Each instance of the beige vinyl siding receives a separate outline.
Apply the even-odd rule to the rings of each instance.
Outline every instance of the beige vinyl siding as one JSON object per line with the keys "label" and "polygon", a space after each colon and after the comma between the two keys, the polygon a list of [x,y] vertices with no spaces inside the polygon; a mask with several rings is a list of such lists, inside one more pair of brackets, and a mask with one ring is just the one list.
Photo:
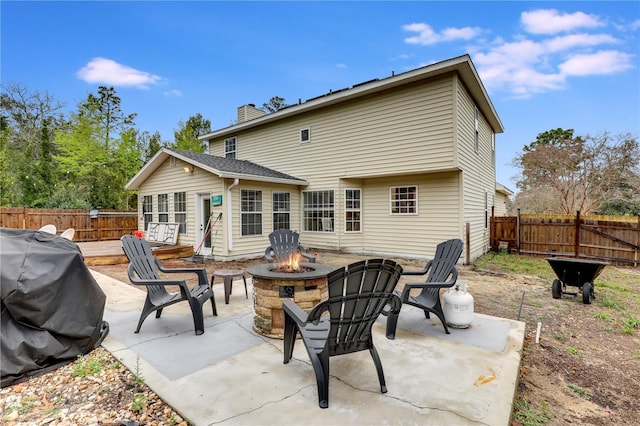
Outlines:
{"label": "beige vinyl siding", "polygon": [[[330,176],[341,177],[360,177],[394,175],[401,169],[404,173],[418,173],[453,169],[454,146],[453,117],[454,94],[451,76],[407,87],[315,111],[237,134],[237,158],[249,160],[286,173],[309,180]],[[211,142],[210,151],[213,155],[224,155],[223,138]],[[299,141],[299,130],[308,126],[311,130],[311,141],[302,145]],[[407,156],[407,151],[416,153]]]}
{"label": "beige vinyl siding", "polygon": [[463,171],[462,189],[463,193],[464,212],[463,223],[470,223],[470,255],[472,260],[485,253],[489,244],[489,227],[485,228],[485,192],[487,193],[489,214],[495,191],[495,171],[493,163],[493,155],[491,134],[492,130],[482,113],[479,114],[479,150],[475,151],[475,105],[461,81],[459,81],[457,87],[458,156],[459,165]]}
{"label": "beige vinyl siding", "polygon": [[[452,238],[461,238],[458,192],[458,173],[450,172],[449,173],[427,174],[397,177],[389,179],[366,179],[363,189],[363,245],[349,245],[350,241],[342,237],[343,241],[341,248],[346,251],[360,251],[385,254],[425,257],[433,256],[437,243]],[[390,186],[411,186],[418,185],[418,215],[391,215],[390,210]]]}
{"label": "beige vinyl siding", "polygon": [[[173,222],[174,214],[174,192],[186,192],[187,212],[187,226],[185,234],[179,234],[177,243],[183,245],[196,245],[195,225],[196,219],[196,194],[208,192],[218,194],[222,193],[222,182],[214,175],[196,167],[193,173],[185,173],[183,169],[187,164],[179,160],[172,167],[168,158],[142,185],[139,190],[140,196],[153,195],[153,220],[157,221],[158,210],[157,205],[157,193],[169,193],[169,220]],[[139,202],[139,217],[142,217],[141,205]],[[141,230],[143,226],[142,220],[139,225]],[[221,228],[220,233],[224,232]]]}
{"label": "beige vinyl siding", "polygon": [[[290,193],[291,208],[290,213],[291,229],[298,230],[300,221],[300,199],[298,187],[240,180],[239,185],[232,189],[232,213],[233,251],[226,253],[230,256],[241,255],[262,255],[269,244],[268,236],[273,230],[273,217],[272,192],[274,191]],[[241,235],[241,190],[262,191],[262,234],[246,236]],[[229,224],[229,218],[225,218],[225,224]],[[228,198],[226,190],[224,197]]]}
{"label": "beige vinyl siding", "polygon": [[507,208],[508,196],[504,194],[499,192],[495,192],[495,210],[494,212],[495,216],[506,216]]}
{"label": "beige vinyl siding", "polygon": [[[365,226],[365,219],[367,215],[367,208],[365,203],[367,202],[366,185],[366,180],[360,179],[341,179],[339,182],[339,189],[337,193],[339,195],[336,200],[336,217],[334,229],[339,238],[339,245],[348,248],[352,251],[364,250],[365,244],[365,237],[367,230]],[[360,232],[345,232],[345,190],[348,189],[360,189],[361,193],[361,228]]]}

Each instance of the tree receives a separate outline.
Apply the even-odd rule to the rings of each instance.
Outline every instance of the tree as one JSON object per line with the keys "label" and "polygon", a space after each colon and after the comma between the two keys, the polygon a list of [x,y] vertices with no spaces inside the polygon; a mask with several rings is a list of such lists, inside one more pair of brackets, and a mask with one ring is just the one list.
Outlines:
{"label": "tree", "polygon": [[268,103],[263,103],[262,109],[266,114],[276,112],[286,107],[285,99],[277,96],[275,96],[270,99]]}
{"label": "tree", "polygon": [[142,162],[145,163],[155,155],[161,149],[167,144],[162,142],[160,133],[156,131],[152,136],[146,130],[139,136],[138,141],[139,150],[142,154]]}
{"label": "tree", "polygon": [[[629,201],[629,197],[640,190],[636,185],[640,160],[640,150],[637,139],[627,134],[612,137],[607,133],[594,137],[587,135],[583,137],[574,135],[574,129],[566,130],[559,128],[540,133],[536,140],[523,148],[523,153],[514,159],[514,165],[522,169],[522,178],[516,183],[521,192],[517,198],[518,205],[523,211],[542,210],[548,213],[574,214],[578,210],[585,214],[590,214],[606,202],[617,201]],[[530,200],[539,200],[544,199],[544,205],[536,207]]]}
{"label": "tree", "polygon": [[12,185],[12,178],[8,171],[7,150],[9,127],[6,117],[0,115],[0,206],[8,206],[12,205],[13,194]]}
{"label": "tree", "polygon": [[85,102],[80,105],[79,112],[81,114],[94,115],[99,120],[100,128],[103,132],[104,145],[108,147],[115,134],[125,130],[134,125],[134,120],[137,114],[131,114],[125,115],[121,109],[121,100],[113,87],[98,86],[98,97],[90,93]]}
{"label": "tree", "polygon": [[61,111],[65,106],[46,92],[33,92],[17,84],[11,83],[2,86],[0,103],[2,122],[2,133],[1,156],[7,167],[0,168],[0,182],[2,182],[2,204],[19,205],[34,207],[42,206],[50,196],[56,175],[56,166],[51,160],[55,147],[53,143],[54,133],[66,123]]}
{"label": "tree", "polygon": [[[126,182],[135,174],[142,164],[142,154],[138,148],[137,130],[132,127],[135,114],[124,115],[120,108],[120,99],[112,88],[99,87],[99,96],[89,94],[86,100],[78,105],[78,110],[70,115],[69,127],[56,133],[56,143],[58,147],[58,154],[55,158],[59,166],[59,181],[55,200],[64,201],[67,206],[86,206],[119,209],[135,207],[134,197],[124,189]],[[77,197],[74,201],[64,197],[61,191],[66,194],[73,194]]]}
{"label": "tree", "polygon": [[206,143],[198,139],[198,137],[207,133],[211,132],[211,124],[210,120],[204,119],[200,112],[195,115],[188,118],[187,123],[179,122],[179,130],[174,131],[175,141],[172,146],[177,149],[185,150],[202,153],[206,151],[207,147]]}

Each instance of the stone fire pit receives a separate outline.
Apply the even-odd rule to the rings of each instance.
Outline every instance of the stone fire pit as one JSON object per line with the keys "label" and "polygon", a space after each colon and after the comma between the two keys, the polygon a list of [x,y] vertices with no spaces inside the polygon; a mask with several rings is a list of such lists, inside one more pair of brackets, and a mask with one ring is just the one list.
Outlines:
{"label": "stone fire pit", "polygon": [[252,276],[254,291],[254,330],[261,335],[273,338],[283,338],[284,330],[284,315],[282,309],[282,303],[286,300],[292,300],[303,309],[308,310],[327,297],[327,275],[335,269],[331,266],[313,263],[300,263],[301,272],[276,272],[277,265],[269,263],[254,266],[247,269]]}

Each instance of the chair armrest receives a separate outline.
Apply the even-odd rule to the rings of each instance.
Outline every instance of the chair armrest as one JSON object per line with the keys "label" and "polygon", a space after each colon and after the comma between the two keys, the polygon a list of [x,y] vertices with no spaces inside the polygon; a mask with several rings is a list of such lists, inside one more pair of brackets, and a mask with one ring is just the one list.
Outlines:
{"label": "chair armrest", "polygon": [[400,275],[405,276],[412,276],[425,275],[427,272],[427,270],[425,269],[421,271],[405,271]]}
{"label": "chair armrest", "polygon": [[294,302],[291,300],[287,300],[282,304],[282,308],[285,314],[291,318],[297,323],[299,327],[306,325],[308,318],[307,313],[302,309]]}
{"label": "chair armrest", "polygon": [[409,294],[412,289],[440,288],[446,288],[451,287],[455,284],[456,280],[452,280],[447,282],[415,283],[407,283],[405,284],[400,297],[402,303],[406,303],[409,298]]}
{"label": "chair armrest", "polygon": [[404,276],[413,276],[424,275],[428,272],[432,265],[432,261],[429,261],[425,267],[420,271],[403,271],[401,275]]}
{"label": "chair armrest", "polygon": [[309,260],[309,263],[316,263],[316,257],[312,254],[308,253],[306,249],[301,245],[300,244],[298,248],[299,250],[301,255]]}
{"label": "chair armrest", "polygon": [[454,281],[443,282],[417,283],[406,283],[404,287],[405,288],[411,289],[436,288],[444,288],[451,287],[456,284],[455,283],[455,279]]}
{"label": "chair armrest", "polygon": [[207,276],[206,269],[198,268],[164,268],[160,262],[156,260],[156,264],[161,272],[169,274],[174,273],[195,273],[198,277],[198,285],[209,285]]}
{"label": "chair armrest", "polygon": [[155,279],[144,280],[135,277],[129,276],[131,282],[135,285],[150,286],[150,285],[169,286],[177,286],[182,287],[188,290],[188,286],[184,280],[177,280]]}
{"label": "chair armrest", "polygon": [[269,246],[265,251],[265,259],[266,259],[268,263],[273,263],[273,259],[272,254],[273,249],[272,246]]}
{"label": "chair armrest", "polygon": [[388,303],[389,309],[390,310],[385,313],[386,316],[390,312],[394,314],[399,314],[400,310],[401,310],[402,302],[401,298],[396,294],[394,293]]}

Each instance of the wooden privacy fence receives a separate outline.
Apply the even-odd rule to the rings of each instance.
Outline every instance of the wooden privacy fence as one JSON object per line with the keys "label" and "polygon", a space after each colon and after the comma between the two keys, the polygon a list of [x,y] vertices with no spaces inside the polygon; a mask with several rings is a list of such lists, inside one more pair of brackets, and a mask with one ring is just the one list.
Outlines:
{"label": "wooden privacy fence", "polygon": [[554,255],[579,258],[604,260],[614,263],[640,265],[640,218],[636,216],[581,216],[579,212],[575,215],[522,214],[518,212],[518,216],[500,217],[491,216],[491,246],[494,251],[508,246],[509,250],[524,254],[542,255],[547,256]]}
{"label": "wooden privacy fence", "polygon": [[75,229],[74,241],[79,242],[111,240],[116,240],[125,234],[130,234],[138,229],[137,211],[105,210],[63,209],[38,209],[18,207],[0,207],[0,227],[20,229],[38,229],[47,224],[55,225],[59,234],[70,227]]}

